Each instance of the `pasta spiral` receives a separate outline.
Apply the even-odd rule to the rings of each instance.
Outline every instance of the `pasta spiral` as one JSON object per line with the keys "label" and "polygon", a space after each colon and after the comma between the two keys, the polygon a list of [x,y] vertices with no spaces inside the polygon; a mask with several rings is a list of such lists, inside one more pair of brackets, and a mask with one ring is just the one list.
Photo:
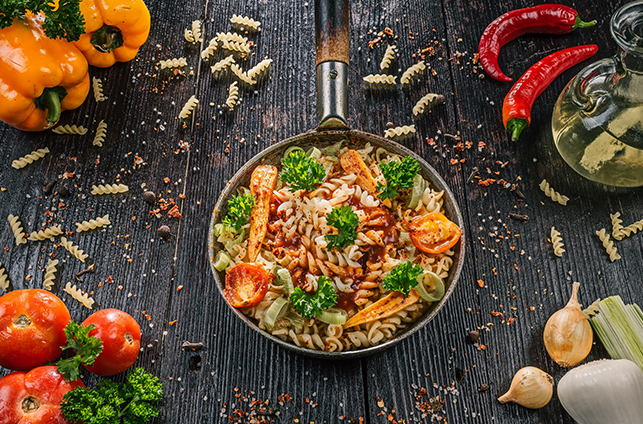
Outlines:
{"label": "pasta spiral", "polygon": [[384,137],[391,139],[397,137],[407,136],[411,134],[415,134],[416,130],[414,125],[410,125],[408,126],[400,126],[386,130]]}
{"label": "pasta spiral", "polygon": [[415,105],[413,108],[413,115],[416,117],[430,110],[435,106],[445,103],[445,96],[433,93],[429,93],[421,98]]}
{"label": "pasta spiral", "polygon": [[220,41],[224,41],[240,43],[246,44],[248,42],[248,38],[240,35],[236,33],[232,33],[230,32],[224,33],[218,32],[217,35],[216,39]]}
{"label": "pasta spiral", "polygon": [[233,63],[235,62],[234,57],[230,55],[226,57],[226,58],[219,61],[214,64],[211,68],[212,73],[220,72],[224,70],[228,67]]}
{"label": "pasta spiral", "polygon": [[66,287],[65,285],[64,291],[66,292],[86,307],[92,310],[92,307],[95,302],[87,293],[84,293],[74,285],[72,286],[71,282],[67,282]]}
{"label": "pasta spiral", "polygon": [[601,300],[600,297],[586,308],[582,310],[583,314],[587,320],[594,316],[598,313],[599,304]]}
{"label": "pasta spiral", "polygon": [[53,226],[43,230],[37,232],[33,232],[29,235],[28,239],[34,241],[40,241],[51,238],[58,235],[62,234],[61,224],[56,226]]}
{"label": "pasta spiral", "polygon": [[192,113],[193,111],[197,106],[199,102],[195,95],[192,95],[185,104],[179,114],[179,118],[183,119],[187,119]]}
{"label": "pasta spiral", "polygon": [[205,49],[201,51],[201,58],[204,59],[208,59],[214,55],[218,49],[218,45],[217,40],[218,39],[214,38],[212,39],[211,39],[208,45]]}
{"label": "pasta spiral", "polygon": [[102,80],[101,79],[96,77],[92,77],[92,84],[93,94],[96,102],[101,102],[106,100],[107,99],[104,95],[103,90]]}
{"label": "pasta spiral", "polygon": [[61,242],[60,244],[74,256],[82,262],[86,262],[85,261],[89,255],[84,253],[84,251],[82,250],[77,246],[73,244],[73,242],[67,240],[66,237],[61,237]]}
{"label": "pasta spiral", "polygon": [[261,61],[258,64],[251,68],[247,71],[247,76],[251,79],[255,80],[259,77],[263,75],[265,72],[270,66],[272,62],[272,59],[265,59]]}
{"label": "pasta spiral", "polygon": [[396,83],[397,76],[380,74],[372,74],[364,77],[363,79],[366,83],[374,85],[383,86],[387,86],[391,88],[395,86],[397,82]]}
{"label": "pasta spiral", "polygon": [[57,260],[48,259],[47,268],[46,266],[45,273],[43,283],[43,288],[49,291],[52,291],[55,279],[55,273],[57,272],[56,265],[60,262]]}
{"label": "pasta spiral", "polygon": [[397,47],[394,45],[389,45],[386,50],[382,59],[380,63],[380,68],[381,70],[385,70],[389,68],[392,62],[395,58],[396,57]]}
{"label": "pasta spiral", "polygon": [[230,65],[230,69],[234,75],[238,78],[243,82],[249,85],[253,85],[257,82],[251,78],[245,73],[241,69],[238,64],[234,63]]}
{"label": "pasta spiral", "polygon": [[246,53],[244,54],[250,53],[250,46],[246,43],[242,43],[231,41],[224,40],[220,40],[221,42],[221,48],[222,48],[229,51],[241,53]]}
{"label": "pasta spiral", "polygon": [[66,124],[66,125],[59,126],[51,130],[53,132],[57,134],[64,134],[85,135],[88,131],[88,129],[83,127],[81,124],[81,126],[73,125]]}
{"label": "pasta spiral", "polygon": [[230,85],[229,89],[229,93],[227,98],[225,102],[226,106],[231,110],[236,106],[238,97],[238,93],[239,91],[237,86],[237,82],[235,81]]}
{"label": "pasta spiral", "polygon": [[4,290],[3,291],[7,292],[9,287],[10,282],[7,275],[6,270],[2,265],[0,262],[0,288]]}
{"label": "pasta spiral", "polygon": [[48,148],[44,148],[33,151],[25,156],[13,161],[11,166],[16,169],[20,169],[31,163],[44,157],[48,153],[50,152]]}
{"label": "pasta spiral", "polygon": [[605,229],[601,229],[600,231],[596,231],[596,234],[599,238],[602,243],[604,248],[605,248],[606,252],[609,256],[610,261],[613,262],[618,259],[621,259],[621,256],[617,253],[617,249],[614,245],[614,242],[610,239],[610,235],[606,231]]}
{"label": "pasta spiral", "polygon": [[109,218],[109,214],[95,219],[91,219],[88,221],[84,221],[80,223],[76,223],[77,228],[75,232],[79,232],[88,231],[100,227],[111,224]]}
{"label": "pasta spiral", "polygon": [[201,31],[201,20],[194,20],[191,25],[191,29],[185,29],[184,34],[184,38],[189,42],[196,44],[202,42]]}
{"label": "pasta spiral", "polygon": [[102,147],[104,141],[106,136],[107,130],[107,124],[103,121],[105,120],[101,120],[98,125],[96,131],[92,144],[99,147]]}
{"label": "pasta spiral", "polygon": [[97,195],[112,194],[128,192],[128,186],[121,184],[109,184],[105,185],[92,185],[92,189],[91,194],[93,195]]}
{"label": "pasta spiral", "polygon": [[552,226],[550,236],[551,242],[553,246],[555,256],[562,257],[562,253],[566,251],[563,248],[564,244],[562,243],[562,239],[560,236],[560,232],[559,232],[553,227]]}
{"label": "pasta spiral", "polygon": [[405,70],[400,80],[401,84],[405,86],[411,83],[413,78],[426,68],[425,62],[419,62]]}
{"label": "pasta spiral", "polygon": [[643,230],[643,220],[638,220],[640,221],[634,222],[634,223],[622,228],[621,231],[624,235],[624,237],[628,237],[632,234],[635,234],[640,231]]}
{"label": "pasta spiral", "polygon": [[551,188],[548,182],[544,178],[539,186],[541,190],[545,193],[546,196],[550,197],[553,201],[558,203],[562,205],[566,205],[569,199],[567,196],[563,195]]}
{"label": "pasta spiral", "polygon": [[622,231],[623,227],[622,223],[622,219],[620,219],[620,212],[616,212],[615,214],[610,214],[610,218],[612,223],[612,236],[615,240],[619,240],[624,239],[625,235]]}
{"label": "pasta spiral", "polygon": [[14,216],[10,214],[8,217],[9,224],[14,235],[16,244],[17,246],[24,243],[27,243],[26,234],[23,229],[18,217]]}
{"label": "pasta spiral", "polygon": [[257,31],[260,27],[261,23],[250,18],[234,14],[231,19],[232,24],[239,27],[243,27],[245,29],[253,31]]}
{"label": "pasta spiral", "polygon": [[174,68],[183,67],[187,66],[187,62],[186,58],[182,57],[178,58],[176,58],[165,60],[160,60],[159,62],[161,71],[162,70],[168,68]]}

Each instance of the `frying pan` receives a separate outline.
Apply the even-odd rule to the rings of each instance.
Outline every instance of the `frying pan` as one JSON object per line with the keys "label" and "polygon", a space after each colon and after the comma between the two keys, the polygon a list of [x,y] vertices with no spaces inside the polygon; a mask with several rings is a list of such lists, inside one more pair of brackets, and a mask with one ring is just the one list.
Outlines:
{"label": "frying pan", "polygon": [[[287,149],[292,146],[299,146],[305,150],[310,147],[324,147],[344,140],[344,145],[362,149],[368,142],[376,149],[381,146],[390,152],[403,156],[412,156],[420,165],[420,174],[438,190],[443,190],[444,208],[448,217],[463,229],[463,219],[453,194],[445,182],[431,166],[415,153],[400,145],[380,136],[350,129],[347,122],[348,108],[349,18],[349,0],[315,0],[315,31],[318,108],[319,126],[314,130],[282,141],[264,150],[244,165],[227,184],[216,203],[211,220],[209,232],[209,250],[210,262],[218,290],[224,299],[225,273],[217,271],[213,265],[217,251],[221,248],[214,234],[214,227],[227,213],[227,201],[242,186],[248,187],[252,172],[259,164],[271,164],[280,168],[280,160]],[[307,356],[329,359],[345,359],[367,356],[381,351],[392,346],[413,334],[434,318],[453,292],[463,266],[465,240],[464,236],[454,248],[453,265],[445,282],[445,294],[441,301],[432,304],[420,319],[391,339],[379,345],[352,351],[335,352],[317,351],[297,346],[292,343],[286,342],[264,331],[237,309],[226,303],[243,322],[263,336],[285,348]]]}

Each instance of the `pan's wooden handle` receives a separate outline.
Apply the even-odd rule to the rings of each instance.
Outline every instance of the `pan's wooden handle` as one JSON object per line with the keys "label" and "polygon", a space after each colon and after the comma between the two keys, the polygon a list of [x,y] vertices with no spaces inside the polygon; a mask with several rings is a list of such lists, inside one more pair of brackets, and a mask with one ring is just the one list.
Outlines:
{"label": "pan's wooden handle", "polygon": [[318,65],[323,62],[334,61],[349,64],[349,0],[315,0],[315,30],[316,52],[316,64]]}

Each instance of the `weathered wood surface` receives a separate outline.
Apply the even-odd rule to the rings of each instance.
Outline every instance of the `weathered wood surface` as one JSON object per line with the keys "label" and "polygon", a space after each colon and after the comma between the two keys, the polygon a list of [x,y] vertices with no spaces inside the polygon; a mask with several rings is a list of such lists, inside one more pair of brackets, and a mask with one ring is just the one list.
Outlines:
{"label": "weathered wood surface", "polygon": [[[313,41],[313,2],[275,1],[242,2],[237,0],[181,2],[150,1],[153,24],[150,38],[135,61],[89,72],[102,78],[108,101],[97,104],[91,96],[79,110],[64,113],[61,123],[81,124],[93,131],[85,136],[23,133],[0,123],[0,208],[0,218],[17,214],[29,231],[60,222],[65,230],[75,230],[73,223],[109,213],[113,226],[104,230],[69,237],[89,254],[97,269],[74,283],[91,292],[101,308],[118,307],[136,316],[143,329],[143,350],[137,363],[161,377],[166,393],[158,423],[228,422],[235,409],[250,411],[250,399],[268,400],[280,413],[269,417],[278,423],[349,422],[351,418],[375,423],[398,422],[432,422],[417,409],[416,395],[428,390],[420,402],[439,396],[447,423],[572,423],[556,398],[538,412],[496,402],[517,369],[532,364],[560,379],[565,372],[546,355],[541,334],[547,318],[568,301],[572,281],[582,282],[580,300],[585,305],[597,298],[620,293],[627,302],[643,303],[639,270],[643,267],[641,235],[617,243],[622,259],[611,264],[593,231],[611,227],[609,214],[620,210],[626,223],[639,220],[643,204],[640,190],[611,189],[582,179],[562,161],[553,144],[550,128],[551,110],[559,92],[582,64],[562,74],[535,104],[532,124],[519,142],[510,142],[501,123],[502,99],[511,86],[478,76],[471,61],[483,29],[497,16],[512,9],[532,5],[522,1],[494,2],[451,0],[352,1],[350,119],[352,128],[382,134],[388,121],[398,125],[413,123],[411,108],[428,91],[443,93],[448,102],[417,123],[417,138],[406,143],[434,166],[455,192],[466,220],[467,261],[456,291],[437,318],[411,338],[375,357],[345,362],[324,362],[292,354],[259,337],[235,318],[217,292],[208,264],[206,236],[211,211],[221,189],[242,164],[273,142],[313,129],[317,125]],[[246,61],[249,67],[266,56],[274,60],[269,79],[255,91],[241,91],[241,106],[231,114],[220,114],[230,80],[215,80],[196,47],[186,44],[182,32],[195,19],[203,19],[204,42],[230,27],[231,14],[247,15],[262,22],[260,34],[251,36],[257,52]],[[609,34],[609,17],[621,5],[615,1],[563,2],[576,8],[584,19],[598,19],[597,27],[562,36],[525,36],[502,49],[501,67],[515,79],[535,61],[562,47],[598,43],[600,58],[616,52]],[[63,298],[77,321],[90,315],[61,290],[85,266],[52,242],[30,243],[16,248],[8,224],[0,230],[0,261],[8,270],[13,288],[40,287],[49,253],[65,259],[55,292]],[[399,51],[398,68],[404,69],[420,59],[412,55],[431,45],[436,54],[425,59],[436,75],[427,75],[417,90],[384,95],[366,92],[360,83],[365,75],[376,72],[385,47],[369,49],[368,42],[386,27],[392,28]],[[141,195],[146,188],[178,204],[183,218],[154,217]],[[189,60],[188,76],[176,77],[158,70],[158,60],[182,56]],[[476,166],[482,178],[503,179],[518,186],[525,199],[497,185],[482,187],[466,180]],[[126,195],[95,197],[89,194],[92,184],[118,181],[131,187]],[[18,171],[9,166],[12,160],[46,145],[52,152],[45,159]],[[543,177],[571,199],[567,208],[551,202],[537,187]],[[176,118],[185,101],[194,94],[201,100],[192,125],[185,126]],[[567,252],[556,259],[546,238],[554,224],[562,234]],[[102,118],[108,123],[108,137],[102,149],[91,145],[92,133]],[[53,179],[68,187],[69,196],[43,195],[42,186]],[[464,341],[468,331],[483,327],[481,349]],[[461,152],[445,134],[457,134],[474,146]],[[181,350],[183,341],[204,342],[205,350],[195,352]],[[166,223],[174,234],[169,241],[160,240],[155,230]],[[510,212],[530,215],[527,224],[507,218]],[[589,359],[606,357],[598,342]],[[281,394],[290,394],[291,401],[278,402]],[[478,392],[484,383],[491,389]]]}

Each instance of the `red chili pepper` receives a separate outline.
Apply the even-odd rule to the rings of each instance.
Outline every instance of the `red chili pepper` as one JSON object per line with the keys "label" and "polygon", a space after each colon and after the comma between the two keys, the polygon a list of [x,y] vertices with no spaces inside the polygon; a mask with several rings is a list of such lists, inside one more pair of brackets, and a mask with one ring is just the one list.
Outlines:
{"label": "red chili pepper", "polygon": [[505,128],[512,133],[512,140],[516,141],[522,132],[531,123],[531,109],[534,102],[556,77],[569,68],[594,55],[599,48],[595,45],[583,45],[562,50],[547,56],[530,67],[513,86],[505,98],[503,105],[503,121]]}
{"label": "red chili pepper", "polygon": [[479,45],[479,57],[482,67],[492,78],[502,81],[513,81],[502,72],[498,64],[498,58],[501,47],[510,41],[524,34],[531,33],[566,34],[577,28],[592,27],[597,21],[586,22],[582,21],[575,10],[567,6],[555,4],[544,4],[538,6],[511,11],[502,15],[494,20],[485,30],[481,37]]}

